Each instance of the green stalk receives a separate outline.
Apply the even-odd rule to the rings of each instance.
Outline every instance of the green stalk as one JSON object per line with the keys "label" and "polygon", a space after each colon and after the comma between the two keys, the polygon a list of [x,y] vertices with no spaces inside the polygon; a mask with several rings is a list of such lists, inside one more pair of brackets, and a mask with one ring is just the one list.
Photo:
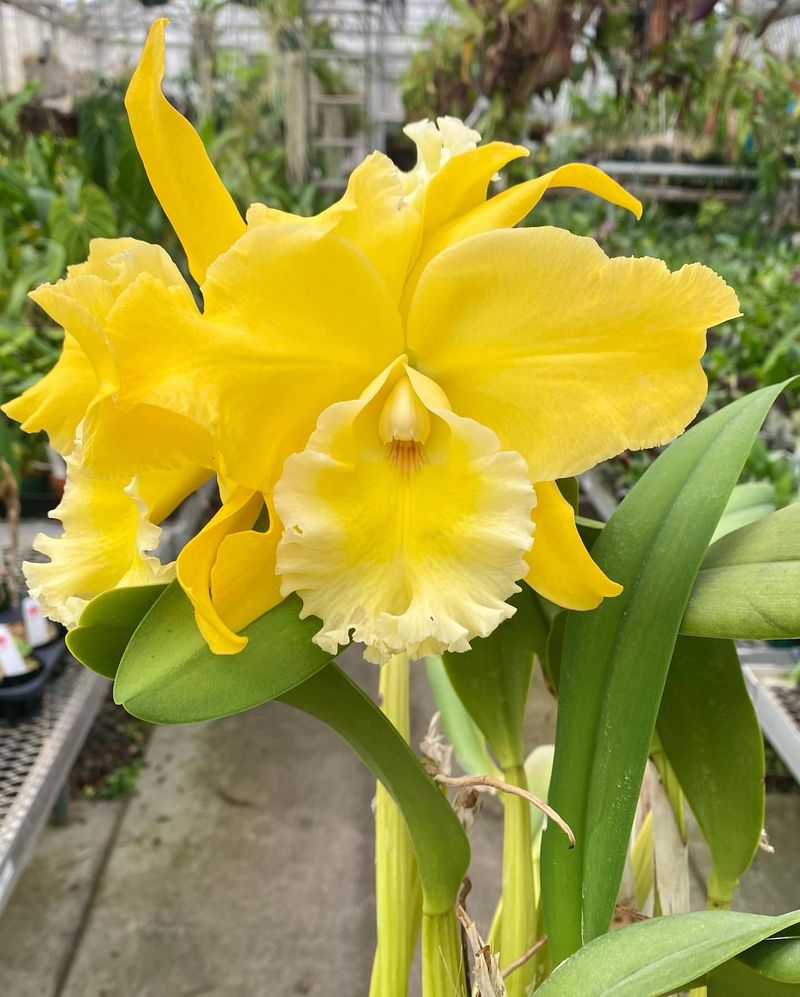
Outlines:
{"label": "green stalk", "polygon": [[[531,840],[530,804],[520,797],[507,793],[503,795],[504,811],[504,832],[502,886],[502,915],[499,928],[498,950],[503,970],[530,950],[536,941],[537,913],[535,898]],[[534,979],[537,964],[530,960],[510,974],[506,980],[507,997],[523,997]],[[504,770],[504,781],[527,790],[527,779],[522,765],[513,765]]]}
{"label": "green stalk", "polygon": [[[420,927],[421,911],[421,891],[414,851],[402,813],[382,783],[377,782],[375,808],[376,899],[377,942],[370,985],[369,997],[407,997],[410,971]],[[407,742],[409,738],[409,664],[407,655],[396,656],[381,668],[379,687],[382,711]]]}
{"label": "green stalk", "polygon": [[424,914],[422,924],[422,997],[467,997],[465,972],[459,927],[454,910],[443,914]]}

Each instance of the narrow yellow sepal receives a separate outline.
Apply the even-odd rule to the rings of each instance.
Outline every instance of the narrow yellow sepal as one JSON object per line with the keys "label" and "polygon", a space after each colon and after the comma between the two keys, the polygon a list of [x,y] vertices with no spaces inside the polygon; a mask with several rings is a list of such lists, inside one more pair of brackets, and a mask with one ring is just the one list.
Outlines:
{"label": "narrow yellow sepal", "polygon": [[533,546],[525,556],[530,570],[526,578],[527,583],[542,596],[562,607],[575,610],[587,610],[595,608],[605,598],[620,594],[623,587],[608,578],[592,559],[579,535],[572,506],[562,495],[554,481],[536,483],[535,488],[537,502],[532,514],[535,525]]}
{"label": "narrow yellow sepal", "polygon": [[245,224],[210,160],[200,137],[191,125],[166,99],[161,89],[165,63],[164,29],[169,19],[161,18],[153,22],[139,63],[127,91],[125,103],[137,148],[156,196],[175,230],[186,252],[192,274],[199,283],[204,279],[208,266],[245,232]]}

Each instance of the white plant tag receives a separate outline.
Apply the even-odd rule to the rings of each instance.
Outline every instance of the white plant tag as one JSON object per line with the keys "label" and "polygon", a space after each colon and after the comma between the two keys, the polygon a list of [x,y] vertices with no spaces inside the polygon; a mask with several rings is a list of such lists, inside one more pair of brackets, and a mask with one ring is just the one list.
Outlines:
{"label": "white plant tag", "polygon": [[49,623],[42,610],[40,603],[32,597],[26,597],[22,602],[22,612],[27,642],[34,648],[47,643],[50,638],[50,628]]}
{"label": "white plant tag", "polygon": [[0,669],[6,677],[22,675],[28,671],[24,660],[11,633],[5,625],[0,625]]}

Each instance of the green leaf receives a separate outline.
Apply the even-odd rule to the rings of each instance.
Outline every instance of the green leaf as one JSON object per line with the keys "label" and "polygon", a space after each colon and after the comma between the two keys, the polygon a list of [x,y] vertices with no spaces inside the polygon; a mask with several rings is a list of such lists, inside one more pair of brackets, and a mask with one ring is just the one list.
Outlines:
{"label": "green leaf", "polygon": [[154,585],[123,588],[109,591],[93,599],[82,613],[79,626],[66,635],[67,647],[77,660],[94,671],[110,679],[114,679],[126,648],[139,624],[167,587],[163,585]]}
{"label": "green leaf", "polygon": [[608,929],[620,883],[636,803],[653,736],[658,709],[678,630],[702,557],[767,412],[783,386],[767,387],[735,402],[700,423],[675,442],[650,466],[615,512],[593,547],[593,556],[609,577],[625,585],[623,593],[590,612],[568,614],[562,654],[556,746],[550,803],[570,825],[577,836],[577,847],[570,851],[557,829],[550,825],[543,836],[542,881],[547,937],[556,963]]}
{"label": "green leaf", "polygon": [[69,196],[65,195],[57,197],[51,202],[48,214],[48,223],[51,237],[63,246],[67,257],[67,262],[73,262],[87,255],[90,241],[99,237],[114,237],[116,226],[113,207],[107,194],[101,189],[91,184],[84,184],[77,196],[77,204],[71,204]]}
{"label": "green leaf", "polygon": [[760,481],[740,484],[736,486],[712,537],[712,542],[729,533],[764,517],[776,509],[776,491],[773,483]]}
{"label": "green leaf", "polygon": [[800,939],[796,932],[786,932],[777,937],[772,937],[740,954],[737,958],[762,976],[780,982],[800,984]]}
{"label": "green leaf", "polygon": [[429,656],[425,659],[428,679],[441,720],[443,730],[448,742],[452,745],[457,762],[465,772],[472,774],[490,774],[499,776],[499,771],[489,755],[485,738],[455,692],[440,657]]}
{"label": "green leaf", "polygon": [[602,521],[591,519],[581,516],[576,516],[576,524],[580,537],[587,549],[591,551],[594,544],[600,535],[605,525]]}
{"label": "green leaf", "polygon": [[470,651],[463,653],[445,653],[443,657],[444,667],[456,693],[487,740],[502,769],[523,765],[524,759],[523,720],[535,651],[546,644],[546,633],[540,609],[531,590],[525,585],[522,591],[507,601],[518,610],[514,616],[504,622],[488,637],[474,640]]}
{"label": "green leaf", "polygon": [[301,605],[298,596],[291,596],[242,631],[249,639],[248,645],[238,654],[231,656],[215,655],[210,651],[196,625],[191,604],[177,582],[173,582],[156,602],[135,632],[124,654],[116,676],[114,691],[115,700],[135,716],[153,723],[176,724],[197,722],[237,713],[278,697],[322,668],[331,660],[331,656],[313,644],[311,639],[320,624],[313,619],[299,620]]}
{"label": "green leaf", "polygon": [[430,915],[444,914],[452,910],[469,863],[469,845],[462,826],[446,797],[437,787],[398,732],[365,693],[334,665],[330,665],[282,696],[281,700],[322,720],[341,736],[387,789],[404,815],[416,856],[423,893],[423,911]]}
{"label": "green leaf", "polygon": [[559,479],[556,483],[562,496],[572,505],[574,511],[577,513],[580,497],[579,483],[576,477]]}
{"label": "green leaf", "polygon": [[708,549],[685,612],[681,630],[690,635],[744,639],[779,639],[800,638],[800,506],[794,504],[728,534],[717,541]]}
{"label": "green leaf", "polygon": [[563,652],[564,638],[568,612],[562,610],[552,620],[549,633],[545,656],[541,659],[546,678],[554,695],[558,696],[561,672],[561,661]]}
{"label": "green leaf", "polygon": [[771,979],[751,969],[737,958],[723,964],[710,974],[707,981],[707,997],[798,997],[800,993],[800,982],[789,983]]}
{"label": "green leaf", "polygon": [[[559,966],[537,991],[537,997],[661,997],[686,986],[744,950],[773,934],[800,921],[800,911],[776,917],[721,911],[705,911],[657,918],[637,923],[595,939]],[[761,990],[749,992],[748,997],[761,997]]]}
{"label": "green leaf", "polygon": [[758,847],[764,820],[764,747],[759,723],[744,682],[733,642],[683,637],[677,640],[658,716],[657,729],[662,747],[692,809],[711,852],[713,869],[709,885],[709,902],[715,906],[728,906],[741,876],[749,866]]}

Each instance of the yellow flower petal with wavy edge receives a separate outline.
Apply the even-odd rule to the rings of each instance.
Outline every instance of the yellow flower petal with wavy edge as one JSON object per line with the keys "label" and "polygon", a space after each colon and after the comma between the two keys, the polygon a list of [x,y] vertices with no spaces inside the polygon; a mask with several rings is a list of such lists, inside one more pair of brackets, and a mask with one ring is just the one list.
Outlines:
{"label": "yellow flower petal with wavy edge", "polygon": [[374,269],[356,248],[309,226],[278,225],[252,229],[214,263],[202,288],[206,307],[202,316],[193,304],[146,276],[130,287],[109,316],[108,332],[122,375],[116,403],[121,409],[140,403],[171,410],[213,432],[223,458],[221,474],[256,491],[269,491],[287,455],[303,447],[320,412],[334,401],[354,396],[403,349],[399,312]]}
{"label": "yellow flower petal with wavy edge", "polygon": [[92,479],[81,473],[78,457],[67,458],[67,478],[63,500],[50,516],[63,522],[63,534],[57,538],[39,534],[33,548],[51,559],[48,563],[24,563],[23,568],[32,595],[40,600],[47,615],[69,627],[77,626],[83,610],[90,600],[101,593],[117,587],[151,584],[168,581],[175,575],[173,565],[162,565],[158,558],[149,554],[158,546],[161,529],[150,521],[146,504],[138,494],[135,482]]}
{"label": "yellow flower petal with wavy edge", "polygon": [[19,397],[2,407],[6,414],[22,423],[26,431],[47,430],[53,446],[64,455],[71,454],[77,429],[93,399],[103,393],[112,394],[117,385],[116,365],[105,336],[105,325],[108,314],[121,293],[140,273],[147,272],[169,285],[184,284],[180,273],[162,248],[131,239],[97,239],[92,241],[88,261],[68,268],[67,277],[51,285],[42,285],[29,295],[66,331],[62,354],[52,371]]}
{"label": "yellow flower petal with wavy edge", "polygon": [[97,390],[97,380],[92,367],[75,338],[66,333],[61,354],[55,366],[43,377],[17,398],[4,404],[1,409],[8,417],[19,422],[23,430],[30,433],[46,430],[52,447],[62,454],[68,454],[73,446],[77,428]]}
{"label": "yellow flower petal with wavy edge", "polygon": [[481,203],[429,233],[422,246],[407,280],[404,295],[404,313],[407,311],[420,275],[430,260],[447,247],[470,237],[497,229],[513,227],[532,211],[546,192],[553,187],[573,187],[593,194],[632,212],[639,219],[642,213],[642,203],[601,170],[591,165],[571,163],[542,176],[513,186]]}
{"label": "yellow flower petal with wavy edge", "polygon": [[340,200],[319,214],[305,219],[261,204],[251,205],[247,213],[247,225],[252,228],[267,225],[300,223],[316,227],[352,243],[361,249],[384,280],[391,297],[399,300],[410,264],[420,237],[420,216],[416,208],[405,202],[400,171],[383,153],[375,152],[368,156],[351,174],[345,193]]}
{"label": "yellow flower petal with wavy edge", "polygon": [[525,556],[530,570],[525,580],[538,593],[560,606],[574,610],[589,610],[598,606],[603,599],[621,594],[622,587],[608,578],[592,559],[581,539],[576,526],[573,508],[561,494],[555,482],[539,482],[534,485],[537,502],[533,512],[535,528],[533,546]]}
{"label": "yellow flower petal with wavy edge", "polygon": [[444,408],[426,409],[400,364],[393,364],[360,400],[336,403],[323,412],[304,452],[288,458],[274,495],[277,512],[285,527],[278,549],[277,562],[284,596],[296,590],[304,601],[303,617],[314,614],[324,622],[314,641],[332,654],[351,637],[366,644],[366,658],[378,662],[405,651],[413,658],[446,650],[467,651],[471,638],[487,635],[514,611],[505,601],[518,590],[517,582],[528,570],[522,556],[531,544],[533,491],[521,456],[503,451],[493,432]]}
{"label": "yellow flower petal with wavy edge", "polygon": [[137,148],[154,191],[186,252],[191,272],[198,282],[202,282],[210,264],[245,232],[245,225],[231,197],[222,183],[210,160],[199,136],[189,122],[166,100],[161,89],[165,58],[164,30],[169,19],[161,18],[153,22],[141,57],[126,94],[125,103]]}
{"label": "yellow flower petal with wavy edge", "polygon": [[247,638],[236,634],[225,623],[213,605],[211,596],[212,572],[223,541],[232,534],[250,530],[264,507],[263,495],[245,488],[238,488],[207,525],[183,548],[177,560],[177,576],[181,586],[193,604],[197,625],[212,651],[218,654],[235,654],[247,646]]}
{"label": "yellow flower petal with wavy edge", "polygon": [[679,435],[697,412],[706,393],[706,379],[700,364],[707,328],[739,315],[737,296],[721,278],[700,264],[689,265],[672,274],[658,259],[608,258],[595,242],[555,228],[494,231],[457,244],[435,257],[422,274],[409,314],[407,338],[420,370],[440,384],[457,411],[494,429],[504,445],[524,455],[533,481],[572,476],[623,450],[657,446]]}
{"label": "yellow flower petal with wavy edge", "polygon": [[75,276],[70,276],[54,284],[40,286],[29,295],[54,321],[70,333],[78,343],[92,367],[99,389],[113,391],[116,386],[116,368],[104,335],[103,322],[114,304],[115,296],[111,283],[92,274],[86,273]]}

